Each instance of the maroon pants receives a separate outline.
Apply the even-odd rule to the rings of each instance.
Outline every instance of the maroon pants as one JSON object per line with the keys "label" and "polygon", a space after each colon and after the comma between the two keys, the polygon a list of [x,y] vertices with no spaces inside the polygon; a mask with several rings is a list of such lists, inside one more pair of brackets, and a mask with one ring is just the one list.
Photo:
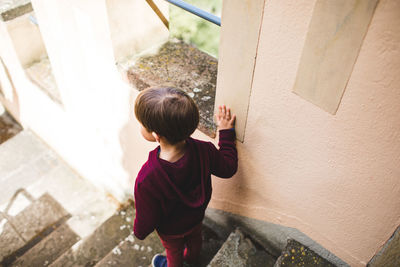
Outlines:
{"label": "maroon pants", "polygon": [[158,233],[163,246],[166,250],[168,267],[182,267],[184,261],[188,263],[196,263],[200,254],[202,245],[202,223],[199,224],[187,232],[183,234],[177,235],[166,235]]}

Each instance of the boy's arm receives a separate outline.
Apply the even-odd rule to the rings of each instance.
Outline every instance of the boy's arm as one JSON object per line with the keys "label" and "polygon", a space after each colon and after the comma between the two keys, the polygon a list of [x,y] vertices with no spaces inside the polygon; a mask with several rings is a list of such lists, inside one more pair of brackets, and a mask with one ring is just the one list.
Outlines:
{"label": "boy's arm", "polygon": [[237,152],[235,142],[236,138],[234,126],[236,117],[235,115],[231,115],[231,110],[224,105],[223,106],[219,106],[219,110],[215,117],[219,132],[219,151],[212,145],[211,161],[211,173],[222,178],[229,178],[233,176],[236,172],[238,163]]}
{"label": "boy's arm", "polygon": [[134,234],[138,239],[142,240],[146,238],[149,234],[153,232],[158,223],[160,216],[161,212],[160,207],[158,201],[154,198],[149,190],[145,186],[141,184],[136,181],[135,188],[135,195],[134,193],[135,201],[135,209],[134,230]]}

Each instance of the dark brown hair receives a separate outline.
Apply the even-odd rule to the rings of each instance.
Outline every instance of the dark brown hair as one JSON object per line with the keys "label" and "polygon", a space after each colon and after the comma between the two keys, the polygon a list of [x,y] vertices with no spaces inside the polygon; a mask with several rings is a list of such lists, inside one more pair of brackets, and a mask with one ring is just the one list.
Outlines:
{"label": "dark brown hair", "polygon": [[150,132],[154,132],[163,137],[171,144],[175,144],[188,138],[195,130],[199,122],[199,112],[197,107],[192,98],[180,89],[169,87],[165,87],[163,88],[152,88],[146,89],[140,93],[136,99],[135,106],[135,115],[139,122]]}

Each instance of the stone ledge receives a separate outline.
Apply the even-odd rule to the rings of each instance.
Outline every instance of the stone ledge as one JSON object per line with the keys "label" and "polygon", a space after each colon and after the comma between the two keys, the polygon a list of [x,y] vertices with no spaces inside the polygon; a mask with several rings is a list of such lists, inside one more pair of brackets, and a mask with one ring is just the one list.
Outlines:
{"label": "stone ledge", "polygon": [[127,77],[129,81],[134,87],[140,91],[153,86],[170,86],[179,88],[183,90],[191,96],[199,107],[200,119],[198,128],[211,137],[215,138],[216,127],[213,120],[215,98],[217,74],[218,62],[215,58],[182,41],[173,40],[164,44],[153,54],[140,57],[132,62],[132,65],[128,67],[127,73]]}
{"label": "stone ledge", "polygon": [[395,267],[396,266],[400,266],[400,226],[399,226],[392,236],[385,244],[381,250],[375,255],[367,265],[368,267],[391,266]]}
{"label": "stone ledge", "polygon": [[230,266],[244,267],[247,266],[268,266],[272,267],[275,263],[275,259],[265,251],[263,249],[259,249],[255,244],[238,229],[231,233],[226,241],[210,263],[209,267]]}
{"label": "stone ledge", "polygon": [[33,11],[33,9],[30,0],[0,0],[0,19],[3,21],[8,21],[16,18],[25,14]]}
{"label": "stone ledge", "polygon": [[301,266],[310,267],[319,267],[317,266],[326,267],[335,267],[335,265],[329,262],[307,247],[300,243],[292,239],[288,239],[286,248],[282,252],[281,256],[278,259],[273,267],[297,267]]}

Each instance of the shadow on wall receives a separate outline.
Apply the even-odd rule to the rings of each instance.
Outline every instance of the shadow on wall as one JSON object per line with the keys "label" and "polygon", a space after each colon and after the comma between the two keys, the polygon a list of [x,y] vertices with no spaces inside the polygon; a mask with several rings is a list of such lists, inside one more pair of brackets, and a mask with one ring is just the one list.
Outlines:
{"label": "shadow on wall", "polygon": [[2,77],[7,80],[5,81],[0,79],[0,99],[3,100],[6,107],[17,121],[20,121],[20,109],[19,98],[11,76],[6,65],[5,64],[2,58],[0,58],[1,65],[1,69],[0,70],[2,73],[0,73],[0,77]]}
{"label": "shadow on wall", "polygon": [[157,144],[151,142],[145,141],[140,132],[139,124],[135,117],[134,112],[134,108],[135,100],[139,92],[135,88],[131,88],[129,94],[129,117],[127,121],[120,131],[119,136],[119,141],[121,146],[122,154],[121,162],[124,169],[129,175],[129,181],[130,189],[129,187],[128,197],[131,198],[133,197],[133,187],[138,173],[143,164],[146,162],[149,152],[154,149]]}
{"label": "shadow on wall", "polygon": [[[129,176],[130,183],[133,185],[135,178],[137,174],[137,164],[136,164],[130,160],[133,159],[137,156],[139,144],[138,143],[140,140],[140,134],[137,130],[137,128],[134,116],[134,95],[131,88],[129,95],[129,112],[128,116],[129,116],[127,123],[120,129],[119,139],[123,155],[122,156],[122,165],[124,169],[128,172]],[[132,191],[133,193],[133,187],[131,187]]]}

